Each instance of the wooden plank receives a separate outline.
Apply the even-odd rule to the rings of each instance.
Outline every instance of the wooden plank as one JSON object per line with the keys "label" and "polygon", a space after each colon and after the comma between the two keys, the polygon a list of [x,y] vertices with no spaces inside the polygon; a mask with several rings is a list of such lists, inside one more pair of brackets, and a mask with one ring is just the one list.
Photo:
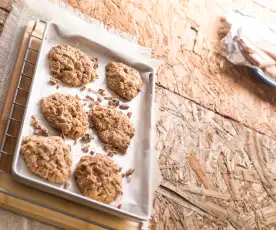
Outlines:
{"label": "wooden plank", "polygon": [[[22,214],[26,216],[30,216],[40,221],[46,222],[65,229],[88,229],[103,230],[104,228],[97,226],[91,224],[90,227],[85,223],[84,222],[60,213],[59,212],[55,212],[46,208],[42,208],[33,204],[5,194],[1,193],[0,194],[0,207],[4,208],[8,210]],[[52,214],[54,213],[55,215]]]}
{"label": "wooden plank", "polygon": [[[0,173],[0,188],[16,195],[24,197],[54,208],[73,215],[86,219],[117,229],[138,229],[139,223],[124,219],[96,210],[75,203],[40,191],[23,185],[14,181],[11,177],[11,175]],[[86,229],[94,229],[94,225],[59,213],[59,212],[47,209],[30,203],[25,207],[25,202],[7,195],[3,195],[0,199],[0,204],[3,208],[10,209],[14,211],[38,220],[60,227],[67,229],[69,228],[85,230]]]}

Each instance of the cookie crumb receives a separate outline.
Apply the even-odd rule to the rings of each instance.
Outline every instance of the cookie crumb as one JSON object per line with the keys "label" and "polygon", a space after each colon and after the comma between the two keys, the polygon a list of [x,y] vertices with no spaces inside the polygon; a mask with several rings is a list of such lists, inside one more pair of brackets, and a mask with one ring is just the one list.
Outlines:
{"label": "cookie crumb", "polygon": [[118,204],[116,207],[116,208],[121,209],[122,205],[123,204]]}
{"label": "cookie crumb", "polygon": [[70,185],[70,183],[69,182],[65,182],[64,187],[64,189],[67,189]]}
{"label": "cookie crumb", "polygon": [[107,153],[107,156],[112,157],[114,156],[114,152],[110,151]]}
{"label": "cookie crumb", "polygon": [[98,94],[98,92],[93,90],[94,89],[88,88],[88,91],[94,93],[94,94]]}
{"label": "cookie crumb", "polygon": [[121,104],[119,107],[120,109],[125,110],[129,109],[129,105],[125,104]]}
{"label": "cookie crumb", "polygon": [[90,101],[94,102],[94,98],[90,97],[92,96],[86,95],[86,99],[90,100]]}
{"label": "cookie crumb", "polygon": [[50,78],[49,83],[51,85],[56,85],[57,84],[57,80],[53,78]]}
{"label": "cookie crumb", "polygon": [[86,135],[82,136],[81,141],[89,142],[94,139],[94,136],[91,134],[87,134],[89,133],[85,134]]}
{"label": "cookie crumb", "polygon": [[135,170],[130,168],[131,169],[129,169],[125,172],[121,174],[123,178],[124,177],[126,176],[127,177],[133,174]]}
{"label": "cookie crumb", "polygon": [[96,153],[92,150],[88,153],[90,153],[90,155],[94,155]]}
{"label": "cookie crumb", "polygon": [[104,97],[105,100],[110,100],[115,99],[111,96],[109,97]]}
{"label": "cookie crumb", "polygon": [[59,80],[52,77],[51,77],[49,81],[49,84],[54,86],[55,84],[56,86],[57,87],[59,88],[60,84],[60,81]]}
{"label": "cookie crumb", "polygon": [[56,89],[59,89],[60,88],[60,84],[57,84],[56,87]]}
{"label": "cookie crumb", "polygon": [[64,140],[65,140],[65,135],[62,133],[60,133],[60,137]]}
{"label": "cookie crumb", "polygon": [[67,146],[68,146],[70,153],[72,150],[72,149],[71,145],[68,144]]}
{"label": "cookie crumb", "polygon": [[117,98],[113,98],[113,99],[108,101],[108,105],[111,106],[118,107],[120,103],[118,99]]}
{"label": "cookie crumb", "polygon": [[80,97],[77,95],[74,97],[79,100],[80,100]]}
{"label": "cookie crumb", "polygon": [[99,95],[97,98],[97,100],[98,102],[102,102],[103,100],[103,98]]}
{"label": "cookie crumb", "polygon": [[94,62],[93,68],[96,69],[98,68],[98,58],[97,57],[93,57],[89,59],[93,62]]}
{"label": "cookie crumb", "polygon": [[103,89],[98,89],[98,93],[103,96],[105,96],[105,90]]}
{"label": "cookie crumb", "polygon": [[89,145],[85,145],[87,146],[84,146],[81,150],[85,153],[87,153],[89,150]]}
{"label": "cookie crumb", "polygon": [[86,86],[82,86],[80,90],[83,91],[86,89]]}
{"label": "cookie crumb", "polygon": [[39,135],[41,134],[43,136],[49,136],[48,131],[45,127],[40,124],[34,115],[31,116],[33,127],[34,125],[34,133],[35,135]]}
{"label": "cookie crumb", "polygon": [[132,112],[128,112],[127,115],[130,119],[132,115]]}

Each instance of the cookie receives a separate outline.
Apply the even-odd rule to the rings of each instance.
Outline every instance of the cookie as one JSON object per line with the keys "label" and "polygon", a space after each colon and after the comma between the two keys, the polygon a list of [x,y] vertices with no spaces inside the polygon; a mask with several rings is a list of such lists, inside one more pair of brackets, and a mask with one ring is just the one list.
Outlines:
{"label": "cookie", "polygon": [[99,137],[103,142],[123,151],[127,150],[130,143],[131,138],[135,135],[135,129],[131,123],[129,117],[123,114],[119,111],[115,109],[111,109],[106,107],[100,106],[96,106],[92,112],[92,120],[98,133]]}
{"label": "cookie", "polygon": [[79,99],[70,95],[64,94],[56,93],[44,98],[42,98],[40,102],[41,108],[42,113],[44,116],[50,123],[53,127],[61,131],[61,133],[73,139],[76,139],[84,135],[89,126],[88,117],[87,113],[83,111],[83,108]]}
{"label": "cookie", "polygon": [[122,192],[122,178],[120,174],[120,167],[111,160],[111,159],[104,155],[99,154],[94,156],[83,156],[80,160],[74,172],[74,176],[80,190],[83,195],[85,196],[104,203],[110,203],[116,199]]}
{"label": "cookie", "polygon": [[106,70],[107,82],[109,88],[114,91],[120,96],[125,99],[130,101],[131,100],[140,92],[143,84],[141,77],[139,73],[136,69],[130,67],[122,63],[111,62],[106,66]]}
{"label": "cookie", "polygon": [[88,56],[78,49],[73,47],[69,45],[60,45],[52,48],[49,53],[48,57],[49,61],[49,65],[50,71],[55,77],[59,79],[66,84],[73,86],[78,86],[86,84],[94,80],[98,77],[96,70],[98,66],[98,62],[97,58],[90,59]]}
{"label": "cookie", "polygon": [[56,183],[65,183],[69,178],[71,174],[72,166],[72,161],[69,148],[61,137],[55,136],[48,137],[40,136],[31,136],[33,137],[26,136],[23,140],[20,151],[22,153],[28,169],[30,172],[51,182]]}

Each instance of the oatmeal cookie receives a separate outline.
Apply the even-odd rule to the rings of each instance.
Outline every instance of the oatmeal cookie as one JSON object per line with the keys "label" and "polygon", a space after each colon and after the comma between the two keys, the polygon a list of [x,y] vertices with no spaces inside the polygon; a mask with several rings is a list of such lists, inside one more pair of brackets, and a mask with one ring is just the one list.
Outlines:
{"label": "oatmeal cookie", "polygon": [[90,59],[88,56],[78,49],[73,47],[69,45],[61,45],[53,47],[50,51],[48,56],[49,60],[49,65],[50,71],[55,77],[59,79],[66,84],[73,86],[78,86],[89,83],[91,81],[95,80],[98,76],[96,70],[98,66],[98,62],[97,58]]}
{"label": "oatmeal cookie", "polygon": [[50,123],[53,127],[61,131],[61,133],[73,139],[76,139],[84,135],[89,126],[88,117],[87,113],[85,113],[79,99],[70,95],[64,94],[55,93],[45,98],[42,98],[40,104],[42,113],[44,116]]}
{"label": "oatmeal cookie", "polygon": [[23,140],[20,150],[24,157],[27,167],[31,173],[33,173],[51,182],[56,183],[65,183],[69,178],[71,174],[72,166],[72,161],[69,148],[65,143],[61,137],[55,136],[48,137],[40,136],[31,136],[33,137],[26,136]]}
{"label": "oatmeal cookie", "polygon": [[77,183],[82,194],[85,196],[104,203],[110,203],[116,199],[122,192],[122,178],[120,174],[120,167],[111,160],[111,159],[104,155],[99,154],[94,156],[83,156],[77,166],[74,172],[74,176]]}
{"label": "oatmeal cookie", "polygon": [[99,137],[103,142],[123,151],[127,150],[130,143],[130,139],[135,135],[135,129],[131,123],[129,117],[123,114],[119,111],[115,109],[110,109],[106,107],[100,106],[96,106],[92,112],[92,120],[98,133]]}
{"label": "oatmeal cookie", "polygon": [[141,77],[139,73],[136,69],[130,67],[122,63],[110,62],[106,67],[106,69],[107,83],[110,89],[114,91],[123,98],[130,101],[131,100],[140,92],[143,84]]}

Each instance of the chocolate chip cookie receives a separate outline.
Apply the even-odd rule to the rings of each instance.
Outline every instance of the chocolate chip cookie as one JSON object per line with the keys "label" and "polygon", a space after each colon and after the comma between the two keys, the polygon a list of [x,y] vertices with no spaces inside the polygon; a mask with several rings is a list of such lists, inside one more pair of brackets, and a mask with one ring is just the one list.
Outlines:
{"label": "chocolate chip cookie", "polygon": [[61,133],[73,139],[76,139],[84,135],[89,126],[88,117],[87,113],[84,111],[79,99],[70,95],[64,94],[56,93],[44,98],[42,98],[40,104],[42,113],[44,116],[50,123],[53,127],[61,131]]}
{"label": "chocolate chip cookie", "polygon": [[90,59],[87,55],[78,49],[66,44],[67,45],[60,45],[53,47],[50,51],[48,56],[49,60],[49,65],[50,71],[55,77],[59,79],[66,84],[73,86],[78,86],[86,84],[94,80],[98,77],[96,70],[98,66],[98,62],[97,58]]}
{"label": "chocolate chip cookie", "polygon": [[115,109],[111,109],[103,106],[96,106],[92,111],[92,120],[98,133],[99,137],[103,142],[123,151],[127,150],[130,143],[131,138],[135,135],[135,129],[131,123],[128,116]]}
{"label": "chocolate chip cookie", "polygon": [[71,174],[72,166],[72,161],[69,148],[61,137],[55,136],[48,137],[40,136],[31,136],[33,137],[26,136],[23,140],[20,150],[25,160],[27,167],[30,172],[51,182],[56,183],[65,183],[69,178]]}
{"label": "chocolate chip cookie", "polygon": [[110,89],[114,91],[123,98],[130,101],[131,100],[141,91],[143,83],[141,77],[139,73],[136,69],[130,67],[122,63],[110,62],[106,67],[106,69],[107,83]]}
{"label": "chocolate chip cookie", "polygon": [[83,156],[80,160],[74,172],[74,176],[80,190],[83,195],[85,196],[104,203],[110,203],[116,199],[122,192],[122,178],[120,174],[120,167],[111,160],[111,159],[104,155],[99,154],[94,156]]}

